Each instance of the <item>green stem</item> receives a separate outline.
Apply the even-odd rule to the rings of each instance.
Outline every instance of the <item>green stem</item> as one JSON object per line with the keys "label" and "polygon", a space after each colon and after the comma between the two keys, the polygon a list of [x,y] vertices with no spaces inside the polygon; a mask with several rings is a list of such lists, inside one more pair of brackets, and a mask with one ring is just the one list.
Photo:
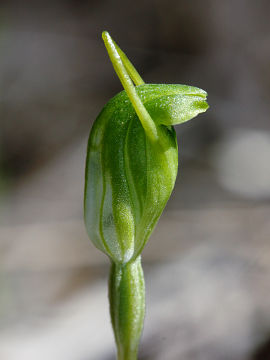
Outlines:
{"label": "green stem", "polygon": [[125,264],[118,264],[112,263],[109,284],[109,295],[111,319],[118,351],[118,360],[137,360],[137,355],[139,343],[143,327],[145,308],[145,296],[144,277],[141,262],[141,258],[140,256],[135,260]]}

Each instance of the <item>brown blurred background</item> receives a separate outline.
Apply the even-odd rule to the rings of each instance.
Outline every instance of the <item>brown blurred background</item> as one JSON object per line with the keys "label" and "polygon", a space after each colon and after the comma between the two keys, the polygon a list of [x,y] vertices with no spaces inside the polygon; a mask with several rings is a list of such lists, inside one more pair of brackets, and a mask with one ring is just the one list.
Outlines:
{"label": "brown blurred background", "polygon": [[115,356],[108,311],[106,282],[109,266],[107,258],[95,249],[86,236],[82,216],[84,167],[87,139],[92,123],[105,103],[121,89],[102,42],[101,31],[107,29],[134,63],[147,83],[183,83],[200,87],[208,91],[210,110],[192,121],[177,127],[180,162],[176,188],[154,233],[145,249],[143,257],[147,290],[147,312],[140,354],[140,360],[270,360],[270,20],[270,2],[266,0],[190,1],[105,1],[69,0],[25,1],[13,0],[0,3],[0,248],[0,359],[7,360],[113,360]]}

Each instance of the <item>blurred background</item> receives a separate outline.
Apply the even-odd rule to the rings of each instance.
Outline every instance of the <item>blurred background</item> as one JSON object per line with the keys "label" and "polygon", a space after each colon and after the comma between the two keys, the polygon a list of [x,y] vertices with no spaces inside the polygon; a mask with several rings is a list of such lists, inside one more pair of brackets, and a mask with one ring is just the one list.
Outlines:
{"label": "blurred background", "polygon": [[270,119],[270,2],[266,0],[217,1],[213,0],[125,1],[86,0],[6,1],[0,2],[0,232],[0,360],[97,360],[114,360],[115,353],[107,302],[108,259],[95,248],[86,236],[82,216],[84,169],[87,139],[92,124],[104,104],[122,88],[111,66],[101,38],[101,30],[108,30],[130,58],[147,83],[183,83],[207,89],[210,108],[205,114],[176,128],[179,142],[179,174],[175,190],[157,227],[143,253],[147,292],[147,311],[140,353],[140,360],[270,360]]}

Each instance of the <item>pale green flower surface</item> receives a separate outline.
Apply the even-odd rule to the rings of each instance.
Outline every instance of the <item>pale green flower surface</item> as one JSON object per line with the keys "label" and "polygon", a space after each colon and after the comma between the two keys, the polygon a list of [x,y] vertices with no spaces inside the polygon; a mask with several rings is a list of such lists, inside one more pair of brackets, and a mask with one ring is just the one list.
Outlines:
{"label": "pale green flower surface", "polygon": [[110,304],[112,323],[118,350],[118,360],[137,359],[137,350],[143,325],[144,313],[144,283],[140,257],[143,248],[156,225],[173,190],[177,174],[178,164],[178,151],[176,135],[173,125],[180,124],[207,110],[208,106],[206,101],[207,93],[199,88],[185,85],[145,84],[140,76],[122,51],[115,43],[107,32],[103,32],[103,39],[116,72],[125,89],[110,100],[98,116],[92,128],[88,142],[85,177],[85,192],[84,209],[86,229],[90,238],[96,247],[108,255],[112,262],[110,281]]}

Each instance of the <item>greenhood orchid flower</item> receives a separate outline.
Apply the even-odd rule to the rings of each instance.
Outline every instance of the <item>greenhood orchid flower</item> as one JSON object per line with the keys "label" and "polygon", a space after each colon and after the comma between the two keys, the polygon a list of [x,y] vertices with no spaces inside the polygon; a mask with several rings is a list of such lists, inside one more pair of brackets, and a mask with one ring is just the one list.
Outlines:
{"label": "greenhood orchid flower", "polygon": [[88,143],[85,178],[85,194],[84,209],[86,229],[90,238],[96,247],[108,255],[112,262],[109,291],[112,323],[118,349],[118,360],[129,360],[137,358],[137,351],[143,325],[144,313],[144,282],[140,255],[158,221],[173,190],[177,174],[178,164],[178,149],[176,135],[173,126],[185,122],[207,110],[208,106],[206,101],[207,93],[199,88],[185,85],[145,84],[131,63],[107,32],[102,32],[103,39],[112,63],[124,89],[109,101],[98,116],[92,128]]}

